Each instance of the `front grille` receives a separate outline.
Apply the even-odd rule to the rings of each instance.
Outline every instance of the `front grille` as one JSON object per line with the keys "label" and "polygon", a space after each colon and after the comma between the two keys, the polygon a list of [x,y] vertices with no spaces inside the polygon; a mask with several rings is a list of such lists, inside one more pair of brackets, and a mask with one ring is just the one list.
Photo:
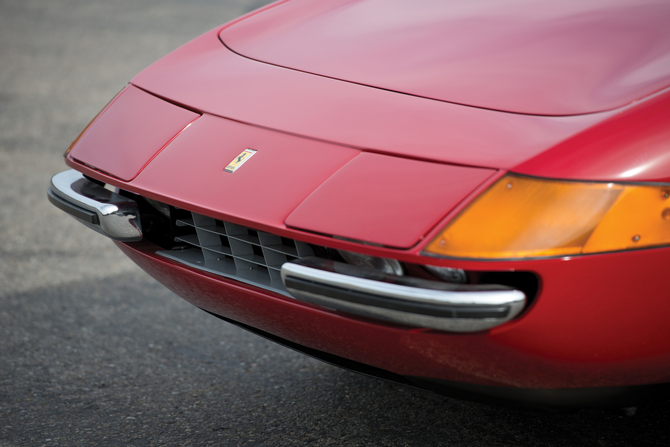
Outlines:
{"label": "front grille", "polygon": [[178,244],[174,249],[158,251],[157,254],[195,268],[288,295],[281,280],[280,271],[282,264],[291,260],[314,255],[313,247],[302,242],[227,222],[190,212],[191,218],[176,219],[179,235],[174,239]]}
{"label": "front grille", "polygon": [[[281,280],[280,272],[282,264],[288,261],[311,256],[341,262],[347,262],[336,249],[314,244],[310,244],[223,221],[150,200],[126,191],[121,190],[121,194],[137,202],[140,210],[143,238],[163,248],[157,254],[199,270],[223,276],[289,296]],[[530,300],[537,295],[539,288],[539,277],[533,272],[515,271],[511,272],[479,271],[473,276],[468,272],[468,284],[496,284],[507,285],[523,291]],[[418,264],[403,263],[406,276],[435,280],[440,280]]]}

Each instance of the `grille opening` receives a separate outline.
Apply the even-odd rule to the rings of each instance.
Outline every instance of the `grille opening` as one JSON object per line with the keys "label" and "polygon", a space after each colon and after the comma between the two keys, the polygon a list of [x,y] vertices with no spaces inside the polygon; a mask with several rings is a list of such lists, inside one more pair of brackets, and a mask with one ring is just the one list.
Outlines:
{"label": "grille opening", "polygon": [[221,246],[226,248],[230,249],[230,244],[228,238],[224,237],[226,236],[219,235],[219,241]]}
{"label": "grille opening", "polygon": [[282,244],[286,246],[295,248],[295,241],[291,239],[284,237],[280,237],[281,241]]}
{"label": "grille opening", "polygon": [[[311,256],[347,263],[336,249],[307,243],[238,225],[170,206],[168,218],[142,197],[125,191],[119,193],[138,202],[144,238],[163,248],[157,254],[201,270],[231,278],[283,294],[289,295],[281,282],[280,271],[283,263]],[[530,301],[536,296],[540,287],[540,281],[537,275],[531,272],[492,272],[466,271],[469,284],[499,284],[513,287],[524,292]],[[441,281],[419,265],[403,263],[407,276]]]}
{"label": "grille opening", "polygon": [[256,245],[252,245],[252,248],[255,255],[260,257],[264,257],[264,255],[261,247],[260,247]]}
{"label": "grille opening", "polygon": [[165,217],[147,201],[138,196],[127,194],[141,205],[141,220],[150,226],[144,237],[162,248],[157,254],[201,270],[231,278],[280,293],[288,295],[282,283],[280,273],[281,267],[285,262],[315,255],[315,250],[323,255],[329,253],[327,249],[302,242],[202,215],[170,206],[170,217]]}

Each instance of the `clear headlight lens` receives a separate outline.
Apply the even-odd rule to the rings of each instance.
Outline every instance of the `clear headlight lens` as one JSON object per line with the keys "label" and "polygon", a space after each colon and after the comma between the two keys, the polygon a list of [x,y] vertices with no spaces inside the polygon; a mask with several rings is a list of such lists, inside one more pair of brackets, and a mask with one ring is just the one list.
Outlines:
{"label": "clear headlight lens", "polygon": [[435,266],[429,265],[422,266],[431,273],[437,277],[445,281],[455,283],[465,283],[468,281],[468,277],[463,269],[446,267]]}
{"label": "clear headlight lens", "polygon": [[494,184],[454,219],[423,251],[427,254],[458,258],[485,259],[500,259],[563,256],[624,250],[670,244],[670,185],[637,185],[631,184],[564,181],[530,178],[509,174]]}
{"label": "clear headlight lens", "polygon": [[399,276],[403,276],[403,268],[399,261],[391,259],[376,257],[358,253],[341,250],[337,250],[347,263],[361,267],[371,268],[385,274]]}

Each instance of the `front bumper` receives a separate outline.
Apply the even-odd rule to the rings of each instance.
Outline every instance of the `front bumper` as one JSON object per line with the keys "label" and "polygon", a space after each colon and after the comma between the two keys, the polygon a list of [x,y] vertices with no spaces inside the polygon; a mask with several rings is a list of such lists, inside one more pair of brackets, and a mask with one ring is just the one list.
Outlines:
{"label": "front bumper", "polygon": [[[193,248],[161,251],[161,255],[196,268],[291,296],[301,301],[363,317],[419,328],[458,332],[477,332],[497,326],[514,319],[526,306],[526,294],[509,286],[456,284],[417,278],[381,274],[373,270],[309,256],[304,258],[301,253],[313,253],[309,247],[295,250],[280,245],[281,239],[272,234],[255,232],[257,236],[250,235],[247,228],[226,223],[220,226],[212,219],[193,214],[193,218],[176,221],[177,225],[195,227],[194,235],[176,238]],[[142,240],[139,206],[135,201],[110,191],[73,170],[56,174],[48,191],[49,201],[92,229],[117,241],[132,242]],[[278,275],[281,265],[281,281],[273,280],[273,276]],[[263,271],[269,272],[268,281],[262,279]]]}
{"label": "front bumper", "polygon": [[126,242],[138,241],[142,239],[142,232],[138,205],[133,201],[106,189],[102,186],[85,178],[84,175],[74,170],[68,170],[55,175],[47,192],[49,201],[58,208],[66,212],[88,227],[114,240]]}
{"label": "front bumper", "polygon": [[[508,401],[516,394],[539,405],[557,405],[565,389],[576,398],[563,406],[591,405],[580,397],[579,389],[596,389],[593,399],[601,399],[602,392],[629,395],[627,385],[667,383],[670,358],[664,312],[667,301],[653,281],[663,270],[670,250],[664,249],[514,263],[514,267],[537,271],[543,280],[541,295],[533,301],[522,317],[490,330],[467,333],[444,332],[422,325],[409,325],[363,313],[351,312],[347,298],[333,305],[289,298],[288,294],[274,291],[162,256],[158,246],[144,240],[138,242],[119,241],[118,246],[142,268],[176,293],[204,310],[264,333],[313,355],[344,359],[350,364],[365,365],[376,371],[388,371],[412,383],[438,391],[444,387],[461,391]],[[116,239],[128,236],[135,240],[141,237],[136,203],[105,188],[75,171],[55,175],[50,191],[50,200],[96,231]],[[509,268],[508,264],[453,261],[454,267],[498,269]],[[630,306],[629,296],[647,296],[650,306]],[[294,263],[287,263],[286,276],[296,276]],[[337,240],[331,241],[350,251],[353,247]],[[321,272],[316,272],[321,286],[327,285]],[[595,299],[592,295],[596,289],[607,299]],[[298,237],[298,232],[287,231],[282,236]],[[612,397],[608,402],[636,402]],[[326,241],[312,236],[310,244]],[[557,396],[553,404],[545,396]],[[631,283],[630,276],[640,279]],[[450,309],[457,313],[465,309]]]}
{"label": "front bumper", "polygon": [[409,277],[401,277],[381,274],[375,271],[332,261],[321,260],[317,258],[307,258],[302,260],[283,264],[281,271],[283,283],[291,295],[302,301],[360,316],[392,322],[414,327],[434,329],[455,332],[476,332],[500,325],[516,317],[525,308],[526,298],[523,292],[502,285],[482,285],[454,284]]}

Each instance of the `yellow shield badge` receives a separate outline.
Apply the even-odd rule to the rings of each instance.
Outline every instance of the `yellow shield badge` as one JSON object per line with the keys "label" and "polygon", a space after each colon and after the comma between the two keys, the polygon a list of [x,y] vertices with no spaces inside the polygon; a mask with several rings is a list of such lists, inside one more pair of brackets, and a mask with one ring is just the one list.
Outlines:
{"label": "yellow shield badge", "polygon": [[258,151],[248,148],[247,148],[232,160],[224,170],[226,172],[232,173],[240,167]]}

